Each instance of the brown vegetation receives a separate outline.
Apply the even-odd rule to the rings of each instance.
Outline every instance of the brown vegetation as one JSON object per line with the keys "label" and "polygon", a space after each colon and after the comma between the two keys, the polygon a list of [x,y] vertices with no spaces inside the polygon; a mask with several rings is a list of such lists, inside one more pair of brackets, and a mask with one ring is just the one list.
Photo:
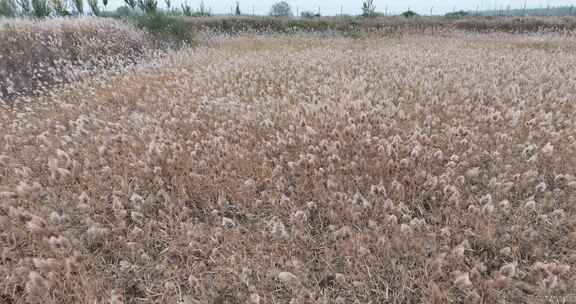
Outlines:
{"label": "brown vegetation", "polygon": [[[18,100],[0,109],[0,299],[9,303],[528,303],[572,302],[576,283],[576,183],[575,56],[572,37],[552,33],[533,35],[446,33],[441,36],[412,35],[368,40],[316,37],[312,35],[218,38],[207,47],[180,50],[119,73],[106,73],[66,86],[48,96]],[[558,46],[552,57],[548,48],[529,47],[539,40]]]}
{"label": "brown vegetation", "polygon": [[20,19],[0,21],[0,102],[19,96],[33,95],[46,92],[48,88],[58,84],[78,79],[89,73],[104,67],[122,65],[134,61],[142,55],[147,47],[144,33],[124,23],[110,19],[86,18],[59,18],[40,21],[33,21]]}

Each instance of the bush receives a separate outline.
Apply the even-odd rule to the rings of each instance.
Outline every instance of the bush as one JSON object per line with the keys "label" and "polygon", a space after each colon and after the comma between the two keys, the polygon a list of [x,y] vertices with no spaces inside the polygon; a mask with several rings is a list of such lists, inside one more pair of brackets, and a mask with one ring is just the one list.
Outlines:
{"label": "bush", "polygon": [[136,26],[144,30],[152,35],[156,43],[161,47],[180,47],[194,44],[194,35],[190,28],[189,28],[183,18],[175,16],[169,16],[159,13],[153,14],[136,18]]}
{"label": "bush", "polygon": [[131,17],[140,15],[140,12],[126,5],[122,6],[121,6],[116,9],[115,14],[116,17]]}
{"label": "bush", "polygon": [[576,31],[576,17],[522,17],[514,18],[480,17],[471,16],[461,19],[421,16],[413,18],[400,16],[381,16],[366,18],[360,16],[304,18],[300,19],[265,17],[255,17],[244,16],[240,17],[181,18],[186,25],[187,31],[196,32],[207,30],[230,34],[236,34],[247,31],[254,32],[278,32],[285,33],[297,31],[316,31],[321,32],[326,31],[331,32],[336,31],[348,35],[350,31],[354,32],[361,31],[385,34],[400,34],[411,31],[448,30],[456,29],[470,31],[534,32],[541,30],[550,31]]}
{"label": "bush", "polygon": [[445,14],[445,17],[451,18],[458,19],[468,16],[469,16],[469,13],[465,11],[455,11],[457,12],[452,12]]}
{"label": "bush", "polygon": [[318,18],[322,16],[320,14],[309,11],[304,11],[299,15],[303,18],[311,19],[314,18]]}
{"label": "bush", "polygon": [[289,17],[293,16],[291,8],[289,4],[285,1],[281,1],[276,3],[271,7],[270,15],[274,17]]}
{"label": "bush", "polygon": [[401,16],[406,18],[410,18],[414,17],[419,16],[416,12],[410,10],[403,12],[401,15]]}
{"label": "bush", "polygon": [[1,16],[8,17],[12,17],[16,16],[17,12],[17,5],[14,0],[0,0],[0,18]]}

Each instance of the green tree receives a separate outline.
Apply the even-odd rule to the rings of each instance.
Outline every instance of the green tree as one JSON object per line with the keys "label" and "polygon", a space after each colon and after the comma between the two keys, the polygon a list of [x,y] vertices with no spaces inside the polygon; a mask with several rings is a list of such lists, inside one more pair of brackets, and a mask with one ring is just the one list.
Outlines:
{"label": "green tree", "polygon": [[18,5],[20,8],[20,14],[23,16],[30,16],[32,12],[32,10],[30,0],[18,0]]}
{"label": "green tree", "polygon": [[52,8],[55,14],[59,16],[67,16],[71,15],[69,11],[68,10],[68,4],[67,0],[52,0]]}
{"label": "green tree", "polygon": [[183,3],[182,5],[181,3],[182,13],[185,16],[192,16],[192,10],[191,6],[187,3]]}
{"label": "green tree", "polygon": [[235,11],[235,15],[240,16],[242,14],[240,9],[240,5],[238,1],[236,3]]}
{"label": "green tree", "polygon": [[157,8],[158,4],[157,0],[138,0],[138,7],[144,12],[148,15],[154,14],[157,12]]}
{"label": "green tree", "polygon": [[43,18],[48,17],[51,13],[50,5],[48,4],[48,0],[33,0],[31,1],[32,7],[32,15],[37,18]]}
{"label": "green tree", "polygon": [[73,3],[75,8],[78,13],[78,14],[83,15],[84,13],[84,1],[82,0],[73,0]]}
{"label": "green tree", "polygon": [[116,16],[123,17],[135,16],[138,15],[137,11],[129,7],[129,6],[124,5],[119,7],[118,7],[115,12]]}
{"label": "green tree", "polygon": [[87,0],[92,13],[95,16],[99,16],[101,15],[101,11],[98,2],[98,0]]}
{"label": "green tree", "polygon": [[375,16],[375,12],[376,8],[374,2],[374,0],[364,0],[362,4],[362,16],[366,17],[370,17]]}
{"label": "green tree", "polygon": [[317,17],[321,17],[321,15],[317,13],[310,11],[302,11],[300,15],[302,18],[311,19]]}
{"label": "green tree", "polygon": [[203,0],[202,0],[200,4],[200,6],[197,15],[202,16],[209,16],[210,14],[205,5]]}
{"label": "green tree", "polygon": [[138,3],[137,4],[137,0],[124,0],[125,3],[133,10],[135,10]]}
{"label": "green tree", "polygon": [[104,6],[105,10],[106,10],[108,4],[108,0],[102,0],[102,2]]}
{"label": "green tree", "polygon": [[402,17],[409,18],[420,16],[417,13],[411,10],[407,10],[409,11],[406,11],[400,14]]}
{"label": "green tree", "polygon": [[15,0],[0,0],[0,16],[11,17],[15,17],[17,14],[17,4],[13,1]]}
{"label": "green tree", "polygon": [[271,7],[270,15],[274,17],[289,17],[293,16],[291,6],[285,1],[281,1],[276,3]]}
{"label": "green tree", "polygon": [[191,16],[198,17],[206,17],[211,16],[211,12],[210,11],[205,5],[203,0],[202,0],[199,7],[196,11],[192,12],[191,11]]}

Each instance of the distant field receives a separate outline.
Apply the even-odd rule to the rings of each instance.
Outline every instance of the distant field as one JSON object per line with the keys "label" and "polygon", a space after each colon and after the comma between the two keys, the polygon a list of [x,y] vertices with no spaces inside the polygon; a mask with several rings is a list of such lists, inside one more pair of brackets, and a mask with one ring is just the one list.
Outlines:
{"label": "distant field", "polygon": [[[476,33],[448,29],[433,35],[421,34],[348,36],[311,33],[281,34],[204,35],[199,47],[174,50],[126,65],[122,62],[113,68],[106,64],[93,67],[99,72],[83,74],[44,95],[18,97],[0,105],[0,303],[430,303],[574,303],[576,299],[576,113],[576,40],[569,33]],[[115,24],[114,29],[142,40],[141,33]]]}
{"label": "distant field", "polygon": [[250,31],[288,32],[299,31],[308,31],[312,32],[325,31],[343,32],[347,33],[354,32],[378,31],[386,33],[394,33],[410,31],[417,32],[443,29],[448,30],[452,29],[479,32],[502,32],[521,33],[551,31],[557,32],[562,31],[576,31],[576,17],[572,16],[558,17],[484,17],[470,16],[462,18],[453,18],[437,16],[432,17],[422,16],[407,18],[399,16],[387,16],[368,18],[349,16],[292,19],[291,18],[253,17],[248,16],[240,17],[223,17],[198,18],[183,17],[187,24],[192,30],[209,29],[229,33],[236,33]]}

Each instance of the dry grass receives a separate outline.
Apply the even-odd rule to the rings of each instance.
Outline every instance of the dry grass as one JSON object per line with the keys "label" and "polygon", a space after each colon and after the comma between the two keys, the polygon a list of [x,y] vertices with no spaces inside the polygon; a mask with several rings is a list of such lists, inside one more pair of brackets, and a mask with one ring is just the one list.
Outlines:
{"label": "dry grass", "polygon": [[120,66],[133,62],[145,52],[147,45],[144,33],[124,23],[111,19],[87,18],[59,18],[37,21],[21,19],[12,19],[0,20],[0,102],[19,96],[35,95],[46,92],[52,86],[82,78],[94,71],[105,67]]}
{"label": "dry grass", "polygon": [[[576,142],[575,138],[576,54],[561,48],[552,57],[547,49],[514,46],[519,42],[531,43],[533,36],[449,34],[439,37],[416,35],[360,42],[343,38],[281,37],[227,39],[208,47],[179,51],[119,73],[108,73],[71,85],[55,93],[0,108],[0,302],[17,303],[539,303],[574,302],[576,249]],[[546,34],[538,38],[571,45],[572,37]],[[295,49],[295,39],[309,47]],[[511,48],[494,48],[494,44],[507,44]]]}

